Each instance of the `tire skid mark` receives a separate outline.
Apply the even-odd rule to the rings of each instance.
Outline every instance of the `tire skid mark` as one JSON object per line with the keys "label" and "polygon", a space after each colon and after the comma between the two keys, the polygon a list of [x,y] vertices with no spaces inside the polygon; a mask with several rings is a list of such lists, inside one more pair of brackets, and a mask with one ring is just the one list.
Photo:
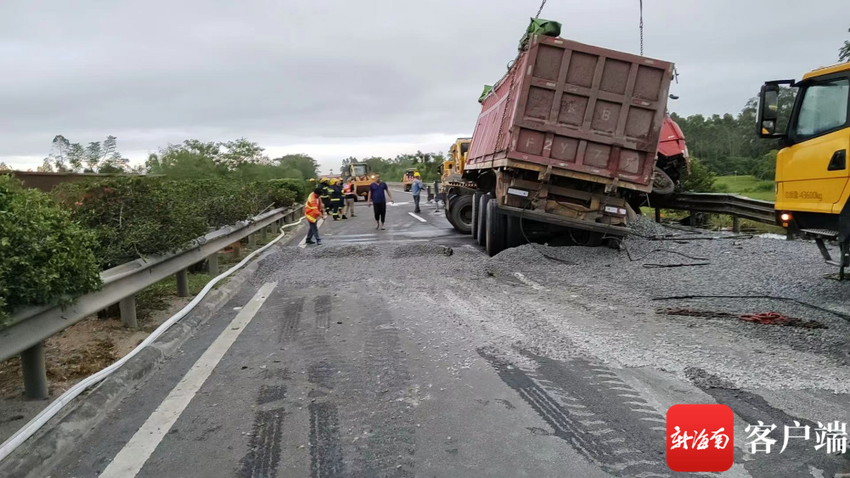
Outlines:
{"label": "tire skid mark", "polygon": [[263,376],[263,382],[259,389],[256,401],[258,408],[255,414],[247,452],[240,462],[241,466],[237,474],[240,478],[251,477],[265,477],[274,476],[281,459],[281,444],[285,411],[282,404],[286,397],[287,389],[284,381],[289,379],[289,372],[287,368],[281,369],[265,369]]}
{"label": "tire skid mark", "polygon": [[[648,425],[664,417],[641,402],[646,409],[632,410],[614,390],[629,391],[629,400],[640,400],[635,391],[622,381],[611,379],[595,382],[585,376],[591,365],[581,360],[575,360],[568,365],[521,351],[523,355],[536,361],[539,365],[534,372],[524,371],[518,366],[496,356],[493,351],[480,349],[479,354],[493,366],[500,378],[520,395],[523,399],[553,430],[554,435],[566,441],[589,460],[615,476],[674,476],[664,462],[665,436]],[[651,439],[647,441],[632,440],[634,436],[647,436]],[[636,455],[643,459],[627,459]]]}
{"label": "tire skid mark", "polygon": [[313,402],[308,406],[310,418],[310,432],[311,478],[344,477],[343,460],[340,439],[339,421],[337,407],[329,402]]}
{"label": "tire skid mark", "polygon": [[286,299],[287,305],[283,310],[283,318],[278,340],[281,343],[290,341],[297,332],[299,325],[304,303],[304,297],[299,297],[301,298]]}
{"label": "tire skid mark", "polygon": [[397,329],[393,324],[388,311],[379,310],[371,316],[365,345],[367,378],[366,396],[374,404],[372,408],[374,414],[369,421],[372,428],[360,450],[364,463],[363,476],[378,476],[407,477],[414,476],[415,428],[412,407],[404,400],[410,392],[409,387],[411,380],[406,357],[403,352]]}
{"label": "tire skid mark", "polygon": [[322,329],[324,332],[329,327],[332,308],[332,299],[330,295],[321,295],[316,297],[314,302],[315,318],[315,325],[317,329]]}
{"label": "tire skid mark", "polygon": [[249,451],[241,461],[241,466],[238,476],[255,478],[275,476],[281,455],[281,440],[284,415],[284,408],[280,407],[269,410],[261,410],[256,413],[251,438],[249,442]]}

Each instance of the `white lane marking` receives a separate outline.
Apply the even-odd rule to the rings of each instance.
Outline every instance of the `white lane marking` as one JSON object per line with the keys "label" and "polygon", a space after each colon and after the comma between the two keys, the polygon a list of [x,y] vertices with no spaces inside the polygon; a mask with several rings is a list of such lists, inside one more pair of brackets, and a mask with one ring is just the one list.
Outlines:
{"label": "white lane marking", "polygon": [[[307,244],[306,243],[306,238],[307,236],[305,235],[300,242],[298,246],[300,248],[305,248]],[[317,229],[320,228],[325,221],[323,221],[325,220],[320,218],[317,223]]]}
{"label": "white lane marking", "polygon": [[543,286],[536,282],[528,278],[520,272],[515,272],[513,275],[524,284],[530,287],[535,290],[540,291],[546,291],[547,289]]}
{"label": "white lane marking", "polygon": [[273,282],[264,284],[253,297],[227,326],[124,447],[102,473],[101,478],[135,477],[153,453],[159,444],[205,382],[225,354],[253,318],[278,283]]}
{"label": "white lane marking", "polygon": [[406,205],[411,204],[413,203],[409,201],[405,202],[392,202],[386,205],[394,207]]}
{"label": "white lane marking", "polygon": [[412,212],[408,212],[409,215],[424,223],[427,222],[425,219],[416,214]]}

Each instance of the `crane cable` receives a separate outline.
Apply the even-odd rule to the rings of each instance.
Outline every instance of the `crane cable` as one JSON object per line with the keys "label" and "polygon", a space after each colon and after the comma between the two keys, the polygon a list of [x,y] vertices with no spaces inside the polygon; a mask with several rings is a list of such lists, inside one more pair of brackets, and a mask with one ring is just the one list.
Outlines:
{"label": "crane cable", "polygon": [[640,20],[639,24],[640,34],[640,55],[644,57],[644,33],[643,10],[643,0],[639,0],[640,10]]}
{"label": "crane cable", "polygon": [[540,14],[541,14],[543,9],[545,5],[547,0],[542,0],[542,2],[535,17],[535,18],[539,18]]}

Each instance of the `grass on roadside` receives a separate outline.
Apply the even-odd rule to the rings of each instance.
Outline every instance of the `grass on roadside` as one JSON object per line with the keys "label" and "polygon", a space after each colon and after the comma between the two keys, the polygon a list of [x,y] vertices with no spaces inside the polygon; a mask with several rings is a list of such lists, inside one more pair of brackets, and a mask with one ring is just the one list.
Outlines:
{"label": "grass on roadside", "polygon": [[766,201],[775,201],[775,190],[774,181],[766,180],[761,180],[753,176],[745,175],[740,176],[720,176],[716,178],[715,184],[718,188],[719,192],[725,192],[742,195],[743,196]]}

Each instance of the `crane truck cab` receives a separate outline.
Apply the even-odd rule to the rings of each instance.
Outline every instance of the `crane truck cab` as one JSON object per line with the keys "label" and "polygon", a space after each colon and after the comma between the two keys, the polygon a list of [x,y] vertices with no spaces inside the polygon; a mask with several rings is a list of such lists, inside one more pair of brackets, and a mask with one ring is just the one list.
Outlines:
{"label": "crane truck cab", "polygon": [[[776,159],[776,197],[775,208],[777,223],[794,233],[814,238],[827,263],[840,267],[839,275],[843,279],[846,265],[850,265],[850,206],[848,200],[850,193],[847,157],[850,144],[850,62],[810,71],[800,81],[788,80],[769,81],[761,89],[757,123],[758,135],[762,138],[780,139],[782,147]],[[797,94],[787,125],[782,132],[779,127],[779,92],[783,85],[797,88]],[[838,241],[840,257],[834,261],[825,245],[824,240]]]}

